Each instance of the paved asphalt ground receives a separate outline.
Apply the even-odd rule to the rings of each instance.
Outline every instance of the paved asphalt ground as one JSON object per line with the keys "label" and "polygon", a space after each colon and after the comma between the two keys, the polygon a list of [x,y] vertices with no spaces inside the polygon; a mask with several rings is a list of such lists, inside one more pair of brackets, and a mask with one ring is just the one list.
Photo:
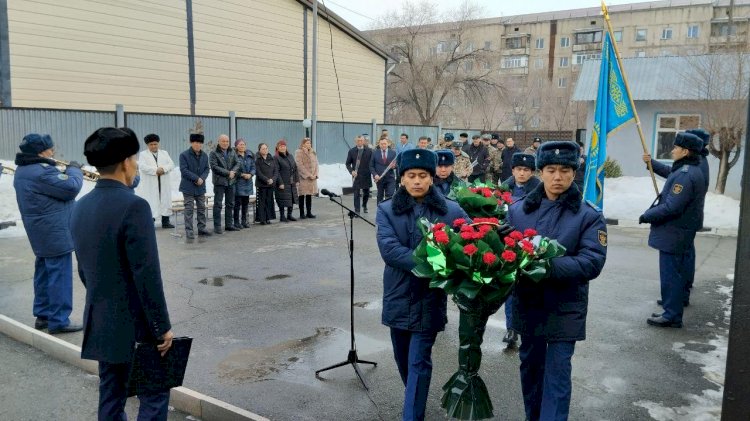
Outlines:
{"label": "paved asphalt ground", "polygon": [[[157,231],[167,298],[175,333],[195,338],[184,386],[276,420],[399,420],[403,390],[392,356],[388,331],[380,322],[383,264],[377,250],[373,228],[355,220],[355,317],[359,357],[378,362],[377,368],[362,368],[371,390],[364,391],[351,367],[342,367],[315,377],[314,371],[345,359],[349,345],[349,277],[347,247],[341,211],[326,199],[315,199],[314,208],[318,219],[252,228],[188,243],[161,229]],[[647,247],[648,230],[610,227],[608,260],[602,275],[591,283],[587,341],[577,343],[573,364],[572,420],[712,419],[718,416],[728,322],[724,312],[731,283],[725,276],[734,271],[736,238],[701,236],[696,240],[698,268],[691,306],[686,311],[684,329],[661,329],[647,326],[645,320],[657,308],[655,301],[659,293],[657,252]],[[97,379],[0,335],[0,419],[93,419],[97,396]],[[501,340],[505,332],[502,310],[490,320],[483,347],[484,357],[480,373],[489,387],[497,420],[523,420],[517,352],[505,350]],[[31,326],[33,256],[26,238],[0,239],[0,312]],[[433,353],[434,371],[428,406],[428,420],[445,419],[440,405],[441,387],[457,367],[457,310],[450,304],[447,330],[438,337]],[[73,319],[81,321],[85,290],[75,277]],[[57,336],[80,345],[81,333]],[[374,220],[374,208],[368,216]]]}

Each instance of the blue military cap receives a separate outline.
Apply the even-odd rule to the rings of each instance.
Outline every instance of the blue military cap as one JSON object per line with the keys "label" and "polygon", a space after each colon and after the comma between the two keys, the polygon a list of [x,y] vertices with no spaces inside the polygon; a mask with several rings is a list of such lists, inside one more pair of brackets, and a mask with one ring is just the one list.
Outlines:
{"label": "blue military cap", "polygon": [[710,135],[708,132],[703,129],[690,129],[692,130],[687,130],[686,133],[692,134],[697,136],[703,140],[704,146],[707,146],[710,140]]}
{"label": "blue military cap", "polygon": [[447,141],[452,141],[454,140],[454,136],[453,133],[445,133],[444,136],[444,140]]}
{"label": "blue military cap", "polygon": [[397,154],[397,164],[399,175],[400,177],[405,172],[411,169],[423,169],[429,172],[434,177],[437,163],[437,155],[435,152],[425,149],[410,149]]}
{"label": "blue military cap", "polygon": [[685,132],[681,132],[676,135],[674,142],[674,145],[679,146],[697,153],[700,153],[704,146],[702,139],[694,134],[689,133]]}
{"label": "blue military cap", "polygon": [[24,153],[34,154],[38,154],[46,150],[54,147],[54,143],[50,135],[44,134],[31,133],[24,136],[18,148]]}
{"label": "blue military cap", "polygon": [[520,153],[515,153],[512,157],[512,164],[511,168],[520,167],[518,166],[530,168],[532,171],[536,169],[536,160],[534,154]]}
{"label": "blue military cap", "polygon": [[437,166],[447,166],[454,165],[455,161],[455,156],[453,152],[447,149],[445,149],[436,151],[438,161],[437,162]]}
{"label": "blue military cap", "polygon": [[568,166],[574,169],[578,169],[579,165],[579,148],[577,144],[571,141],[550,141],[541,144],[537,152],[536,162],[537,168],[541,169],[547,165],[563,165]]}

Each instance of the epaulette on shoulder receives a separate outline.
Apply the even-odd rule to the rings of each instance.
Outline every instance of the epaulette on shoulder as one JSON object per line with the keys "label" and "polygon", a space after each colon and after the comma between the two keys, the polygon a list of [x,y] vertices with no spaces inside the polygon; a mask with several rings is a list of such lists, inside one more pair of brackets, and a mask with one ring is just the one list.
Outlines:
{"label": "epaulette on shoulder", "polygon": [[602,212],[601,208],[600,208],[595,204],[589,200],[584,201],[592,208],[598,212]]}
{"label": "epaulette on shoulder", "polygon": [[47,168],[45,167],[49,167],[51,165],[45,162],[43,162],[39,164],[42,165],[40,166]]}
{"label": "epaulette on shoulder", "polygon": [[681,172],[686,173],[690,172],[689,171],[689,165],[686,165],[681,168]]}

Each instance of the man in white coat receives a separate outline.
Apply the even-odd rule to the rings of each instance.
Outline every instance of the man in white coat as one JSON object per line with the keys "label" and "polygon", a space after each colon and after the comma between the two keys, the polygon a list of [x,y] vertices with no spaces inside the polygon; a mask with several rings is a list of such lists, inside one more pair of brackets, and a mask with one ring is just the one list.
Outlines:
{"label": "man in white coat", "polygon": [[170,222],[171,210],[171,186],[169,173],[176,167],[166,150],[159,150],[160,137],[155,134],[149,134],[143,139],[149,149],[139,152],[138,161],[138,167],[140,174],[140,183],[136,189],[137,194],[147,200],[150,206],[153,219],[161,216],[162,228],[175,228]]}

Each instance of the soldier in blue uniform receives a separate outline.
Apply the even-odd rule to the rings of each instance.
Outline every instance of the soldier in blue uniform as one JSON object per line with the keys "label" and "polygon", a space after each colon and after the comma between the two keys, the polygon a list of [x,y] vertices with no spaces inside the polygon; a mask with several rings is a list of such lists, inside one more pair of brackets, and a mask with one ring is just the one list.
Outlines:
{"label": "soldier in blue uniform", "polygon": [[417,218],[424,217],[428,220],[450,224],[457,218],[470,219],[457,203],[446,199],[433,186],[437,157],[435,153],[429,150],[411,149],[398,154],[397,165],[401,185],[392,198],[380,203],[376,218],[378,248],[385,263],[383,279],[384,284],[382,321],[390,330],[395,360],[405,388],[403,420],[424,420],[432,370],[431,351],[438,332],[443,330],[447,321],[446,306],[446,296],[443,290],[429,288],[429,280],[416,278],[411,272],[415,265],[412,255],[423,236],[417,225]]}
{"label": "soldier in blue uniform", "polygon": [[507,222],[519,230],[534,229],[541,235],[555,239],[566,248],[566,255],[551,259],[546,277],[537,283],[527,279],[520,279],[513,292],[512,329],[520,333],[521,343],[519,351],[521,383],[527,420],[567,420],[572,390],[571,377],[571,361],[576,341],[584,340],[587,310],[589,282],[599,275],[605,263],[607,248],[607,235],[605,222],[600,210],[587,202],[583,202],[581,193],[573,181],[579,162],[578,146],[573,142],[553,141],[542,144],[537,154],[537,161],[542,182],[524,198],[510,206]]}
{"label": "soldier in blue uniform", "polygon": [[450,149],[443,149],[436,151],[438,162],[433,185],[437,191],[441,193],[446,197],[455,186],[460,185],[466,185],[466,182],[458,178],[454,173],[455,155]]}
{"label": "soldier in blue uniform", "polygon": [[69,227],[70,217],[76,198],[82,187],[83,177],[79,163],[71,162],[63,173],[56,166],[52,158],[54,154],[54,144],[51,136],[32,133],[25,136],[19,146],[21,152],[16,155],[15,162],[17,166],[13,183],[20,212],[33,252],[36,257],[34,276],[34,294],[33,313],[36,318],[34,327],[39,330],[47,328],[50,334],[80,331],[83,327],[69,320],[73,304],[72,269],[72,254],[74,247]]}
{"label": "soldier in blue uniform", "polygon": [[539,185],[540,181],[534,174],[536,167],[536,160],[535,155],[524,153],[515,153],[512,157],[512,175],[501,183],[510,187],[513,200],[517,201],[532,191]]}
{"label": "soldier in blue uniform", "polygon": [[704,203],[707,186],[704,175],[700,168],[701,152],[704,148],[702,139],[690,133],[678,133],[675,138],[674,147],[671,153],[674,164],[656,203],[639,218],[639,223],[651,223],[649,246],[659,250],[660,278],[663,313],[655,313],[646,321],[651,326],[681,328],[688,280],[694,273],[696,259],[690,257],[696,232],[701,228]]}
{"label": "soldier in blue uniform", "polygon": [[[98,420],[123,420],[127,418],[124,409],[127,398],[127,384],[135,342],[154,342],[163,356],[171,346],[173,335],[163,289],[156,238],[153,226],[151,209],[147,201],[135,195],[131,187],[137,171],[136,155],[140,146],[137,136],[118,129],[109,127],[99,129],[86,139],[84,152],[89,163],[97,167],[101,176],[94,189],[77,202],[70,223],[74,241],[80,278],[86,289],[86,303],[84,313],[84,333],[80,358],[98,361],[100,383]],[[166,420],[168,416],[169,389],[159,392],[140,395],[139,420]]]}

